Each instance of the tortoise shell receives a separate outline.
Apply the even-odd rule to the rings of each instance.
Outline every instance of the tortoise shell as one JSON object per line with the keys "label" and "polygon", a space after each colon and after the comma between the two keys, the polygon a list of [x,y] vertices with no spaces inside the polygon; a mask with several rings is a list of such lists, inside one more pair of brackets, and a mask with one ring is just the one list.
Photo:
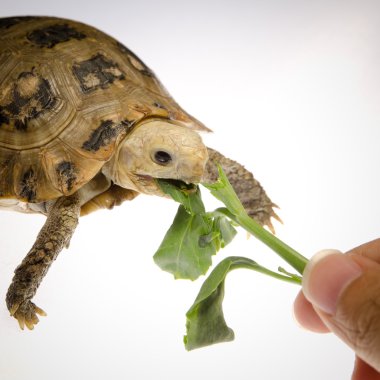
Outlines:
{"label": "tortoise shell", "polygon": [[93,178],[110,158],[121,140],[140,122],[148,118],[163,118],[196,130],[208,130],[202,124],[182,110],[171,97],[152,72],[138,57],[122,44],[99,30],[79,22],[51,17],[15,17],[0,19],[0,198],[14,198],[27,202],[36,203],[72,194]]}

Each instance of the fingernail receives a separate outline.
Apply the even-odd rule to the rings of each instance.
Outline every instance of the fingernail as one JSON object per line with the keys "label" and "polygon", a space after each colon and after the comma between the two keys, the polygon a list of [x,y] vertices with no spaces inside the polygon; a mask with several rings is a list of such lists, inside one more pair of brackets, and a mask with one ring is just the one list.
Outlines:
{"label": "fingernail", "polygon": [[303,291],[307,299],[315,306],[329,314],[334,315],[336,310],[340,296],[349,285],[362,274],[362,270],[359,265],[348,256],[336,250],[324,250],[317,253],[306,266],[303,276]]}

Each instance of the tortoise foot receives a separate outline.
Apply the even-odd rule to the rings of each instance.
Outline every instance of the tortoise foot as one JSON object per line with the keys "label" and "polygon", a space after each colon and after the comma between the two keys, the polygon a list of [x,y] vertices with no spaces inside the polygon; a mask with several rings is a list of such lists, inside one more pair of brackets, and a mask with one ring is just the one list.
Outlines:
{"label": "tortoise foot", "polygon": [[41,316],[45,316],[47,315],[43,310],[38,307],[32,302],[29,299],[21,303],[12,305],[9,310],[12,316],[17,319],[18,322],[21,329],[24,330],[25,325],[29,330],[33,330],[35,325],[39,322],[39,318],[38,318],[37,314]]}

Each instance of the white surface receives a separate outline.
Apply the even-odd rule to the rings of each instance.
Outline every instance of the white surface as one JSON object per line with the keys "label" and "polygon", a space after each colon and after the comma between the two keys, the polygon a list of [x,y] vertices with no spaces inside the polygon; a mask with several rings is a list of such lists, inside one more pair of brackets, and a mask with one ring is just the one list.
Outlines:
{"label": "white surface", "polygon": [[[286,224],[276,226],[279,237],[307,256],[322,248],[332,247],[345,250],[379,236],[380,182],[378,178],[380,129],[379,51],[380,6],[378,1],[274,1],[148,1],[30,1],[2,1],[1,15],[46,14],[78,19],[98,27],[117,38],[133,50],[152,68],[179,103],[216,132],[204,138],[206,142],[246,165],[262,183],[273,200],[281,206],[280,214]],[[82,219],[69,249],[61,253],[42,284],[35,299],[36,303],[49,313],[33,331],[19,331],[16,321],[9,317],[4,302],[0,304],[0,377],[7,380],[126,379],[262,379],[350,379],[354,354],[333,336],[308,333],[298,327],[292,318],[292,303],[298,288],[246,271],[236,271],[229,276],[226,286],[225,317],[237,335],[234,342],[187,353],[183,348],[182,337],[185,331],[185,313],[195,297],[202,282],[176,281],[153,265],[152,256],[174,216],[176,204],[158,198],[141,197],[111,212],[101,212]],[[15,268],[29,249],[43,222],[43,217],[1,212],[0,294],[3,299]],[[216,258],[216,262],[229,255],[246,255],[274,268],[282,262],[260,244],[241,233],[235,242]]]}

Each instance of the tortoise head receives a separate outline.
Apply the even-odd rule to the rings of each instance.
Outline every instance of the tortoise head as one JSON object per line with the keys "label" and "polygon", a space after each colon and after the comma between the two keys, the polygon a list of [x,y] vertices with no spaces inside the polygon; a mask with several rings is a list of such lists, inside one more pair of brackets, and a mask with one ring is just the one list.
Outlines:
{"label": "tortoise head", "polygon": [[104,171],[115,183],[122,187],[132,189],[142,193],[158,195],[163,195],[154,179],[169,179],[178,180],[188,183],[199,183],[203,174],[208,157],[207,149],[203,143],[198,133],[184,126],[178,125],[163,119],[152,119],[141,123],[135,127],[120,144],[112,159],[106,164]]}

